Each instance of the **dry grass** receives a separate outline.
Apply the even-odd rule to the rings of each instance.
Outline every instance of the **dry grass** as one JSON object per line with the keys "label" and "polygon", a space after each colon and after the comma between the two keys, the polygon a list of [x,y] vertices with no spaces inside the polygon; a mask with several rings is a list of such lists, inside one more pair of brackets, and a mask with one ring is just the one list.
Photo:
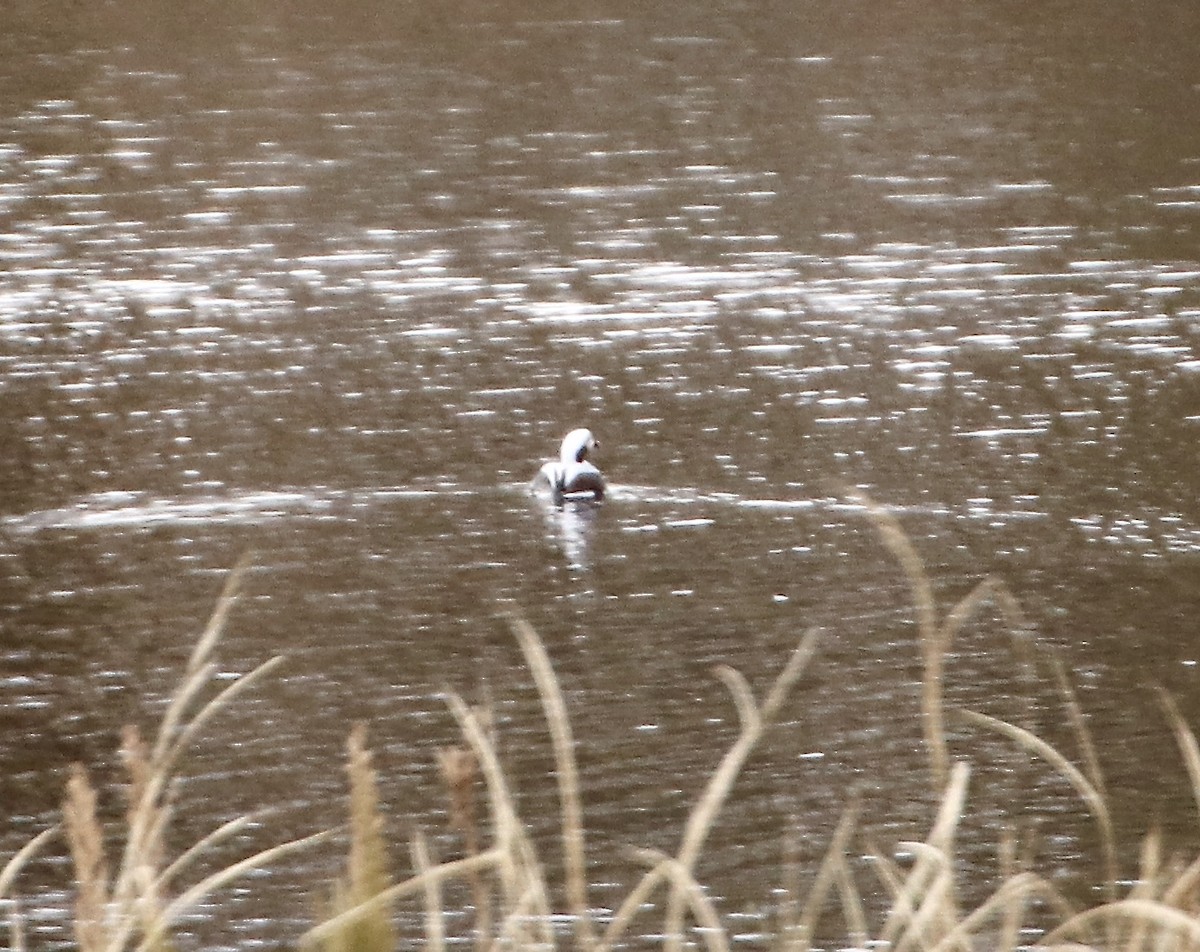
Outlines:
{"label": "dry grass", "polygon": [[[118,860],[113,865],[105,844],[111,840],[100,821],[95,790],[83,765],[72,766],[63,805],[63,826],[70,850],[75,880],[74,926],[79,952],[159,952],[172,948],[170,933],[175,923],[220,887],[287,854],[325,840],[329,833],[320,833],[259,852],[180,889],[176,884],[199,858],[246,828],[255,818],[241,817],[221,826],[168,862],[165,842],[173,810],[173,781],[178,763],[189,744],[218,712],[281,662],[277,657],[215,691],[212,656],[246,569],[245,560],[231,572],[212,619],[193,652],[182,683],[166,709],[152,746],[143,742],[136,728],[126,728],[121,754],[127,776],[125,814]],[[46,830],[21,851],[0,871],[0,899],[4,898],[18,872],[56,831]],[[10,927],[10,944],[17,948],[16,932]]]}
{"label": "dry grass", "polygon": [[[850,794],[820,862],[809,872],[801,868],[795,837],[784,835],[784,860],[763,859],[764,870],[780,868],[772,952],[805,952],[818,947],[888,948],[896,952],[1015,952],[1033,921],[1043,929],[1034,945],[1047,949],[1119,952],[1189,952],[1200,949],[1200,858],[1169,851],[1158,833],[1148,832],[1136,859],[1122,863],[1100,760],[1066,669],[1053,657],[1049,662],[1077,748],[1075,760],[1026,728],[977,712],[946,709],[945,665],[956,634],[989,602],[1020,643],[1029,633],[1018,605],[998,579],[984,579],[964,598],[944,609],[915,547],[894,515],[858,495],[885,546],[900,563],[914,600],[922,671],[921,719],[936,807],[926,834],[880,849],[862,823],[863,805]],[[816,650],[818,634],[807,633],[759,698],[739,671],[717,668],[739,718],[740,730],[696,798],[672,853],[631,850],[630,863],[645,870],[615,910],[602,916],[589,903],[587,827],[570,717],[549,654],[533,629],[510,605],[500,611],[524,655],[541,700],[555,766],[559,835],[556,843],[536,842],[518,808],[488,713],[451,694],[445,700],[462,740],[438,755],[451,823],[463,846],[460,858],[440,862],[419,830],[410,838],[411,875],[393,882],[384,815],[365,727],[352,730],[347,747],[349,838],[346,867],[318,921],[302,938],[301,947],[339,952],[376,952],[419,944],[435,952],[467,939],[479,950],[567,948],[603,952],[655,933],[668,951],[689,945],[724,951],[735,944],[717,901],[696,877],[698,860],[747,760],[774,724]],[[152,743],[127,730],[121,752],[128,778],[123,850],[113,863],[97,812],[95,792],[82,766],[72,770],[62,811],[77,881],[74,921],[80,950],[169,950],[171,927],[181,913],[233,877],[322,838],[320,834],[260,853],[181,890],[176,884],[196,857],[244,827],[249,818],[232,821],[169,862],[165,843],[172,810],[171,777],[185,746],[221,707],[278,663],[276,658],[211,696],[213,650],[234,600],[242,569],[235,570]],[[995,873],[967,866],[958,848],[960,828],[971,810],[972,764],[953,751],[944,725],[952,715],[976,730],[997,734],[1067,781],[1096,823],[1101,850],[1095,878],[1102,888],[1086,907],[1070,901],[1033,868],[1035,853],[1013,827],[1002,834]],[[1200,745],[1169,694],[1159,694],[1200,811]],[[42,832],[0,869],[0,902],[10,902],[19,873],[60,831]],[[448,934],[447,895],[473,907],[466,935]],[[26,939],[20,909],[9,904],[9,946],[23,950]],[[563,882],[548,883],[541,849],[557,847]],[[977,884],[990,881],[990,893],[963,909],[963,877]],[[420,934],[399,935],[396,913],[407,905],[406,924]]]}
{"label": "dry grass", "polygon": [[[680,940],[688,917],[701,927],[701,936],[710,948],[725,949],[729,944],[716,909],[692,873],[705,840],[746,759],[767,731],[815,650],[817,635],[811,631],[795,650],[759,705],[744,678],[731,668],[717,671],[730,691],[741,720],[740,736],[722,759],[687,820],[678,852],[673,857],[639,850],[633,858],[650,867],[596,939],[592,910],[588,907],[583,816],[570,722],[546,649],[530,625],[509,611],[505,615],[534,675],[548,721],[558,781],[565,892],[575,947],[588,950],[608,950],[621,941],[646,903],[658,892],[665,892],[663,933],[671,946]],[[438,924],[423,937],[425,944],[440,945],[444,939],[437,907],[440,895],[429,887],[451,877],[490,875],[495,890],[481,890],[498,904],[494,927],[486,934],[476,929],[476,943],[491,947],[555,947],[559,941],[552,928],[553,911],[540,857],[519,815],[487,722],[455,694],[446,698],[470,752],[442,753],[442,770],[450,791],[453,823],[468,831],[474,823],[465,786],[473,781],[474,764],[479,765],[487,792],[493,845],[482,852],[469,845],[464,859],[434,867],[420,861],[414,876],[382,891],[353,908],[340,911],[304,936],[306,946],[329,946],[385,906],[409,895],[426,897],[425,920]],[[493,920],[477,914],[476,925]]]}
{"label": "dry grass", "polygon": [[[393,885],[388,871],[383,818],[380,808],[377,782],[371,754],[366,745],[366,727],[360,723],[351,732],[347,746],[347,772],[350,792],[349,799],[350,843],[344,879],[335,884],[328,914],[330,918],[369,902]],[[395,948],[397,939],[393,922],[393,908],[389,902],[374,904],[370,914],[359,917],[343,929],[330,933],[323,943],[326,952],[384,952]]]}

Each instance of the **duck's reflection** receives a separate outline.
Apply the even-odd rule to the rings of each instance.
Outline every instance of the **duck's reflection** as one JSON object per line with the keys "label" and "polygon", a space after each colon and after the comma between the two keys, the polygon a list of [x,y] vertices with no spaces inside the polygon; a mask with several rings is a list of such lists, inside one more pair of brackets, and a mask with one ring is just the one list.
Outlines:
{"label": "duck's reflection", "polygon": [[568,499],[557,501],[538,496],[537,500],[547,526],[547,534],[561,550],[570,569],[584,572],[590,568],[590,543],[594,527],[601,505],[591,500]]}

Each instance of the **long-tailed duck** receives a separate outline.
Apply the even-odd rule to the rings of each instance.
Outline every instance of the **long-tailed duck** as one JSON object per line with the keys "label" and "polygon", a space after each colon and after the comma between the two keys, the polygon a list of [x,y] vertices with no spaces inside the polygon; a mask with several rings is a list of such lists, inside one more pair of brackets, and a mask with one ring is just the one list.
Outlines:
{"label": "long-tailed duck", "polygon": [[600,471],[586,458],[589,452],[599,445],[589,429],[579,428],[568,433],[561,442],[559,460],[545,462],[533,482],[534,489],[547,489],[556,498],[589,496],[597,501],[605,496],[606,482]]}

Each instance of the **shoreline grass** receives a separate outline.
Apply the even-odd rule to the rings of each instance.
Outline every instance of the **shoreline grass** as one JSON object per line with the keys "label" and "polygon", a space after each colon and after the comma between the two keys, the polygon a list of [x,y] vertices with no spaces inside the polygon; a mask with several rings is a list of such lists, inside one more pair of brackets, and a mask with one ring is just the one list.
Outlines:
{"label": "shoreline grass", "polygon": [[[785,834],[785,858],[773,873],[776,928],[760,945],[774,952],[804,952],[818,948],[885,948],[902,952],[1011,952],[1022,947],[1140,952],[1189,952],[1200,947],[1200,857],[1172,854],[1154,830],[1146,832],[1137,858],[1121,856],[1101,762],[1062,661],[1046,655],[1077,752],[1075,760],[1026,728],[981,712],[949,709],[945,700],[945,663],[956,635],[986,602],[993,605],[1021,651],[1028,649],[1028,626],[1015,599],[998,579],[988,577],[947,609],[938,605],[932,580],[899,519],[863,495],[854,494],[907,579],[916,614],[917,648],[923,666],[920,716],[935,807],[927,832],[883,850],[861,827],[862,803],[851,793],[816,868],[803,870]],[[558,804],[558,843],[537,842],[522,818],[487,709],[473,708],[456,694],[444,696],[462,742],[439,753],[438,766],[463,855],[440,861],[419,829],[408,843],[413,873],[397,882],[366,725],[354,725],[347,740],[347,849],[344,874],[326,892],[298,947],[329,952],[380,952],[419,944],[436,952],[468,940],[479,950],[567,948],[603,952],[653,936],[669,952],[698,943],[711,950],[728,950],[735,941],[719,905],[695,876],[706,842],[747,760],[773,725],[819,647],[819,632],[806,633],[760,698],[739,671],[726,665],[715,669],[738,716],[739,729],[693,802],[673,853],[631,849],[629,865],[646,869],[614,910],[600,916],[589,899],[587,824],[569,712],[546,646],[512,604],[498,607],[530,670],[548,730]],[[73,766],[63,803],[63,822],[36,835],[0,867],[0,934],[18,952],[30,941],[17,891],[22,870],[56,840],[68,847],[75,879],[73,925],[80,952],[164,952],[174,948],[172,931],[183,915],[239,876],[330,838],[328,829],[256,853],[186,886],[181,885],[196,860],[246,827],[254,817],[232,819],[171,859],[167,850],[176,776],[187,748],[218,713],[284,661],[276,657],[218,689],[212,659],[248,563],[235,566],[151,742],[129,727],[122,738],[126,807],[115,857],[106,847],[114,838],[97,819],[96,792],[83,765]],[[1014,826],[1000,837],[998,869],[981,901],[964,909],[963,877],[979,880],[958,851],[959,828],[970,815],[973,765],[953,750],[945,727],[951,717],[973,730],[998,735],[1068,783],[1096,824],[1100,852],[1094,902],[1069,901],[1048,876],[1036,872]],[[1200,812],[1200,745],[1169,693],[1158,696]],[[449,934],[445,886],[459,880],[471,914],[464,934]],[[413,904],[424,933],[401,935],[396,916],[402,904]],[[547,882],[546,849],[555,849],[562,882]],[[866,876],[854,857],[870,859]]]}

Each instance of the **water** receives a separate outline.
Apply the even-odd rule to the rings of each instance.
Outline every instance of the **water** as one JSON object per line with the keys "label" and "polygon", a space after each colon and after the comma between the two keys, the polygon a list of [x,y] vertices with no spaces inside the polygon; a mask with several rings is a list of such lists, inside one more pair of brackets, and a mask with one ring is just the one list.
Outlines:
{"label": "water", "polygon": [[[273,13],[217,3],[109,23],[96,10],[49,16],[36,2],[7,10],[0,40],[0,348],[3,661],[0,665],[0,856],[52,821],[67,766],[76,760],[113,783],[119,726],[154,721],[233,562],[252,549],[255,564],[219,655],[228,674],[284,652],[287,666],[211,729],[188,760],[179,813],[180,843],[264,803],[280,811],[214,862],[340,821],[342,743],[352,721],[368,721],[398,848],[417,821],[451,854],[434,750],[456,740],[441,692],[491,699],[530,822],[552,831],[551,766],[530,680],[494,605],[515,599],[546,639],[576,721],[599,904],[612,906],[634,874],[619,845],[675,846],[683,816],[735,731],[736,715],[711,667],[733,663],[760,691],[810,624],[826,628],[822,651],[764,752],[754,757],[698,874],[752,932],[770,901],[782,825],[794,817],[815,862],[852,788],[864,792],[881,843],[915,835],[929,817],[916,707],[919,666],[905,580],[844,490],[858,485],[900,513],[948,604],[994,572],[1021,598],[1038,641],[1063,653],[1100,737],[1119,823],[1130,838],[1149,814],[1182,838],[1195,828],[1182,773],[1149,685],[1167,685],[1195,721],[1200,400],[1200,137],[1195,12],[1168,3],[1146,16],[1084,5],[695,5],[690,10],[634,11],[614,2],[562,15],[499,2],[439,11],[366,3],[334,17],[315,5]],[[975,763],[973,850],[984,878],[999,827],[1040,810],[1045,865],[1086,875],[1094,868],[1088,821],[1063,784],[960,725],[954,744]],[[338,859],[335,849],[294,861],[216,901],[188,926],[206,947],[291,943]],[[949,673],[951,703],[1033,723],[1070,750],[1044,679],[1015,664],[1000,619],[990,609],[959,640]],[[545,509],[525,494],[525,482],[574,425],[593,428],[614,493],[599,509]],[[54,862],[29,874],[44,887],[34,938],[64,939]]]}

